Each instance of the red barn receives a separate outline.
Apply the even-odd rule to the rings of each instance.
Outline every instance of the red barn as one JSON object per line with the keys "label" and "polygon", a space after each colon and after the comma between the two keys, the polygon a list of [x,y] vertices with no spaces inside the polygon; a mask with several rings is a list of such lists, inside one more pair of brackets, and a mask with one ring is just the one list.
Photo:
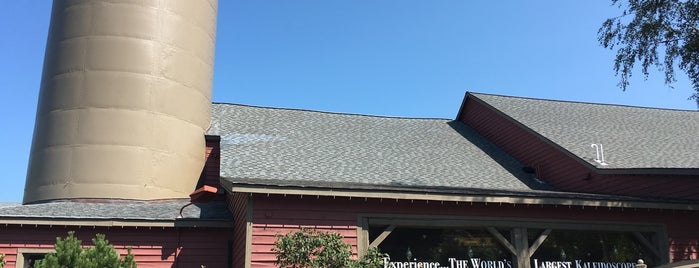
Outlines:
{"label": "red barn", "polygon": [[699,142],[699,116],[697,112],[546,100],[467,93],[456,119],[396,118],[214,103],[207,139],[207,164],[198,180],[201,191],[191,195],[195,205],[186,206],[190,200],[133,201],[129,200],[66,200],[0,207],[0,253],[6,254],[9,268],[48,252],[55,238],[75,229],[81,239],[86,240],[101,232],[123,252],[127,246],[133,247],[140,267],[275,267],[272,249],[276,236],[304,227],[340,233],[358,256],[373,246],[389,254],[384,267],[553,268],[634,268],[639,259],[652,266],[696,260],[699,243]]}

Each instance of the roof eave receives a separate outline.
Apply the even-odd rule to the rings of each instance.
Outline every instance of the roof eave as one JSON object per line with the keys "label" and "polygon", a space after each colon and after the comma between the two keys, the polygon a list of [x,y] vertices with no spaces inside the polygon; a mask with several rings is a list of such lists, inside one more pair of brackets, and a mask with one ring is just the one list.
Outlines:
{"label": "roof eave", "polygon": [[654,209],[687,210],[699,210],[699,204],[695,203],[646,201],[602,199],[592,199],[561,197],[550,197],[527,195],[518,195],[514,194],[506,195],[466,194],[410,191],[406,191],[339,188],[328,188],[308,186],[287,186],[241,183],[237,183],[221,179],[221,185],[228,191],[232,193],[265,194],[336,197],[358,198],[410,200],[456,202],[491,203],[521,205],[554,205],[573,206],[619,208]]}
{"label": "roof eave", "polygon": [[694,176],[699,175],[699,169],[694,168],[690,169],[691,168],[626,168],[622,169],[610,168],[599,168],[595,167],[595,171],[599,174],[610,175],[671,175],[690,176]]}
{"label": "roof eave", "polygon": [[0,225],[23,225],[46,226],[78,226],[101,227],[122,227],[145,228],[232,228],[230,221],[220,220],[177,219],[169,220],[142,220],[120,219],[83,219],[61,218],[39,217],[0,217]]}

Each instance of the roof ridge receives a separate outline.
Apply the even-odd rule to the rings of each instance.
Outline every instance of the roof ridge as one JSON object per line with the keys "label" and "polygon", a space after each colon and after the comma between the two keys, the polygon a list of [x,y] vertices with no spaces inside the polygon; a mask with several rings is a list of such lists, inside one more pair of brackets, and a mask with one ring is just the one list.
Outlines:
{"label": "roof ridge", "polygon": [[255,105],[243,104],[232,103],[222,102],[212,102],[212,104],[228,105],[246,107],[266,109],[277,110],[284,110],[293,111],[308,112],[325,114],[338,115],[358,116],[379,118],[396,119],[421,120],[436,120],[453,121],[453,119],[445,118],[423,117],[392,116],[382,115],[363,114],[355,113],[340,112],[324,111],[315,110],[300,108],[296,108],[276,107]]}
{"label": "roof ridge", "polygon": [[672,108],[666,108],[652,107],[633,105],[621,104],[603,103],[589,102],[583,101],[563,100],[549,99],[530,97],[513,96],[509,95],[496,94],[475,92],[468,92],[466,93],[477,97],[480,95],[500,97],[518,99],[529,100],[542,101],[563,103],[582,104],[591,105],[610,106],[628,108],[633,108],[655,110],[669,111],[680,112],[688,112],[695,113],[699,112],[699,110],[691,110]]}

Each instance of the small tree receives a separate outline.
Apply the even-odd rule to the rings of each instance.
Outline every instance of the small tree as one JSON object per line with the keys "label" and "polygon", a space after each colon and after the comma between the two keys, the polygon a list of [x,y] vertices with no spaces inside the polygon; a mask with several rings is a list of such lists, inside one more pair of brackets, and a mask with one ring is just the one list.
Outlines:
{"label": "small tree", "polygon": [[131,248],[128,248],[128,253],[122,261],[119,255],[103,234],[98,234],[92,239],[94,247],[83,249],[82,245],[82,241],[76,238],[72,230],[64,240],[57,236],[55,247],[56,252],[47,254],[45,258],[37,262],[34,266],[36,268],[56,268],[71,267],[94,268],[135,268],[136,264],[134,260],[134,256],[131,252]]}
{"label": "small tree", "polygon": [[277,240],[272,250],[277,256],[276,264],[278,264],[282,267],[293,268],[343,268],[348,267],[367,268],[382,267],[384,254],[382,254],[375,248],[370,249],[360,260],[355,260],[351,259],[351,246],[342,240],[342,235],[335,233],[327,233],[303,228],[298,231],[289,233],[285,235],[277,235]]}

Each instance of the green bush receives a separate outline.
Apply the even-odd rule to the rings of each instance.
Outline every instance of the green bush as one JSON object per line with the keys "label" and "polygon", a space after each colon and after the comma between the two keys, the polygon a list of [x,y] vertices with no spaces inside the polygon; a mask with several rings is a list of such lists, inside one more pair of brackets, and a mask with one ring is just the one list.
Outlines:
{"label": "green bush", "polygon": [[134,256],[131,252],[131,248],[128,248],[128,253],[122,261],[119,255],[103,234],[98,234],[92,240],[95,247],[85,248],[82,247],[82,241],[76,238],[73,231],[70,231],[65,239],[56,238],[55,253],[48,253],[44,259],[37,262],[34,266],[36,268],[61,268],[70,267],[93,268],[136,268],[136,263],[134,260]]}
{"label": "green bush", "polygon": [[384,254],[382,254],[375,248],[369,249],[365,255],[361,259],[357,260],[351,259],[351,246],[342,240],[342,235],[335,233],[327,233],[303,228],[298,231],[289,233],[285,235],[277,235],[277,240],[272,250],[276,255],[276,263],[284,268],[369,268],[382,267]]}
{"label": "green bush", "polygon": [[370,247],[367,251],[362,257],[359,261],[359,267],[366,268],[377,268],[384,267],[384,258],[388,257],[388,255],[379,251],[377,247]]}
{"label": "green bush", "polygon": [[0,268],[4,267],[6,265],[6,261],[4,259],[5,255],[4,254],[0,254]]}

